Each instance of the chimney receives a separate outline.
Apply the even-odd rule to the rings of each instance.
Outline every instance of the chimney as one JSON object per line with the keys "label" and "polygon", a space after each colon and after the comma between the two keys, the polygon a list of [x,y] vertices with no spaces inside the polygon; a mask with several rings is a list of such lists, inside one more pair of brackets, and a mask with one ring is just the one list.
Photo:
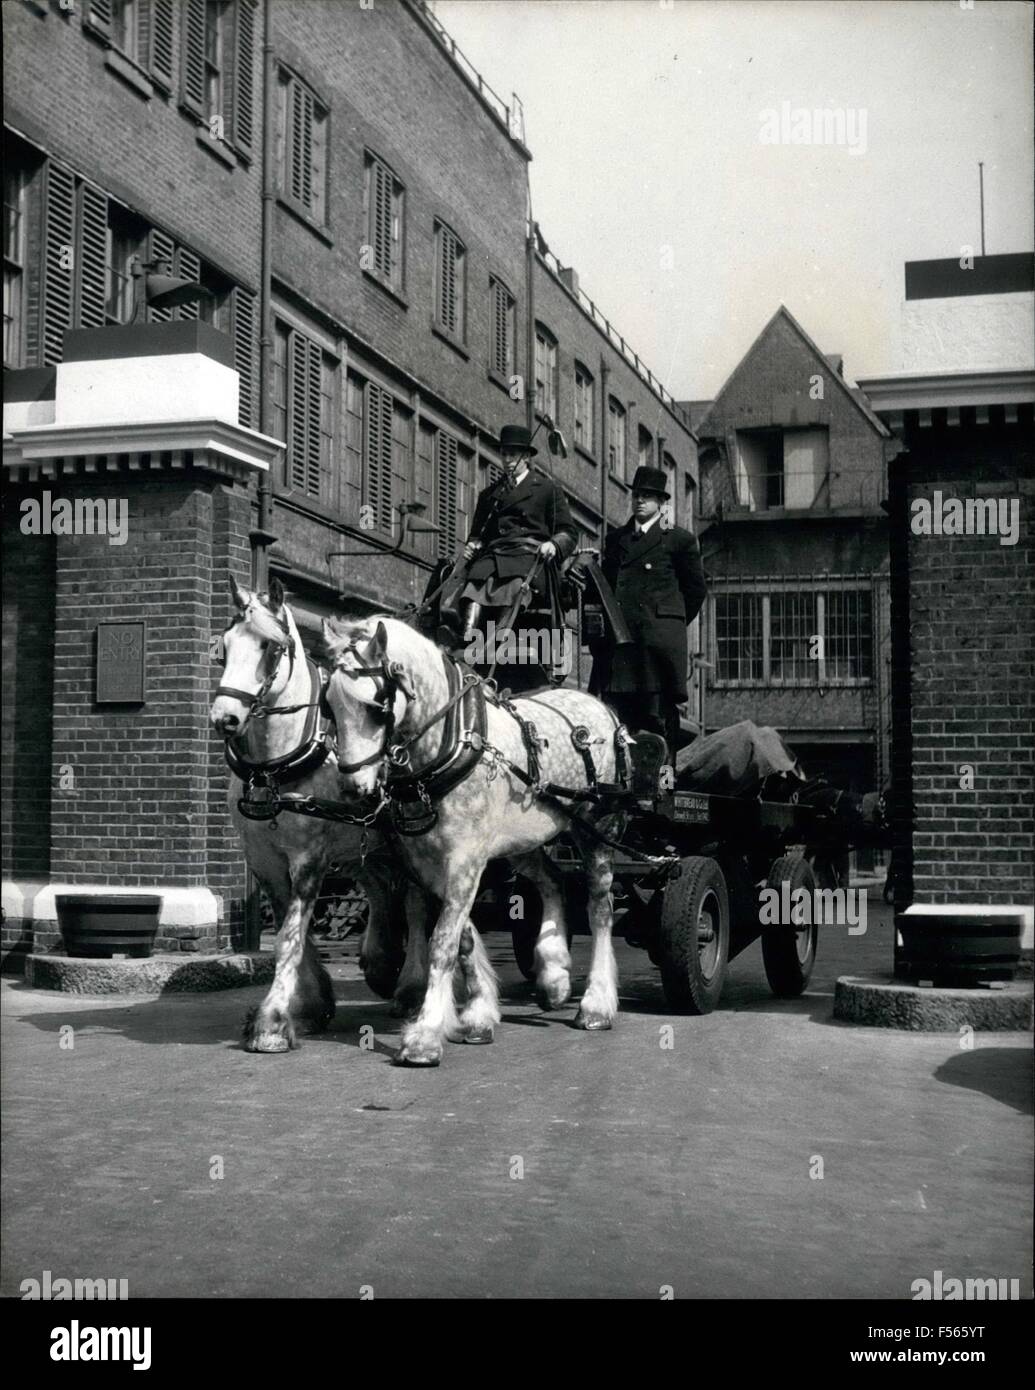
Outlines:
{"label": "chimney", "polygon": [[572,295],[577,299],[579,289],[578,274],[574,267],[559,267],[559,276],[562,282]]}

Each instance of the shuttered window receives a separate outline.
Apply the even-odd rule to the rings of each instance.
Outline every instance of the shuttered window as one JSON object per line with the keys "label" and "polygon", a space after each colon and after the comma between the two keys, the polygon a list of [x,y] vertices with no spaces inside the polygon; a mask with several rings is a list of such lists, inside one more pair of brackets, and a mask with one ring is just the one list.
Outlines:
{"label": "shuttered window", "polygon": [[458,443],[456,438],[439,429],[436,438],[435,476],[435,520],[440,529],[437,541],[439,558],[452,558],[456,553],[458,542],[459,479],[458,474]]}
{"label": "shuttered window", "polygon": [[405,190],[389,166],[378,157],[368,153],[366,159],[366,181],[365,188],[367,231],[366,254],[361,264],[377,278],[394,290],[401,293],[403,286],[403,264],[402,245]]}
{"label": "shuttered window", "polygon": [[307,86],[282,66],[278,73],[275,157],[279,194],[320,225],[326,225],[327,155],[328,110]]}
{"label": "shuttered window", "polygon": [[392,494],[393,450],[393,399],[390,393],[374,382],[366,382],[364,401],[364,458],[363,501],[371,510],[374,527],[386,535],[393,535],[393,498]]}
{"label": "shuttered window", "polygon": [[435,286],[436,324],[444,332],[461,343],[466,341],[466,247],[446,224],[435,222]]}
{"label": "shuttered window", "polygon": [[516,308],[515,299],[501,280],[491,276],[490,283],[491,317],[490,372],[508,380],[515,372],[515,332]]}
{"label": "shuttered window", "polygon": [[173,82],[173,56],[174,0],[83,0],[83,24],[146,72],[154,82],[165,90],[170,90]]}
{"label": "shuttered window", "polygon": [[181,99],[183,107],[207,126],[213,137],[230,145],[245,158],[250,157],[254,139],[256,20],[254,0],[183,0],[181,7]]}
{"label": "shuttered window", "polygon": [[285,481],[288,489],[322,501],[328,501],[336,427],[335,399],[338,364],[319,344],[297,329],[278,321],[275,326],[272,384],[273,426],[278,436],[287,442]]}

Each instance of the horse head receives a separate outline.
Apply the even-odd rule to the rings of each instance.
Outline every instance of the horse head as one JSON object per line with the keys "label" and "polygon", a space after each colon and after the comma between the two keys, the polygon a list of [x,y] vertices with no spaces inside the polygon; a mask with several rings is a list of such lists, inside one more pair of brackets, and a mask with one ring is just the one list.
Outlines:
{"label": "horse head", "polygon": [[414,691],[401,664],[388,658],[389,633],[384,621],[378,618],[355,620],[323,620],[324,643],[334,667],[325,693],[337,728],[336,750],[342,791],[363,796],[373,793],[383,777],[391,739],[403,722]]}
{"label": "horse head", "polygon": [[283,587],[278,579],[272,579],[266,593],[244,589],[231,574],[229,581],[231,595],[238,612],[223,634],[224,671],[210,710],[211,725],[225,738],[241,736],[253,715],[268,698],[274,704],[290,682],[300,641],[284,597]]}

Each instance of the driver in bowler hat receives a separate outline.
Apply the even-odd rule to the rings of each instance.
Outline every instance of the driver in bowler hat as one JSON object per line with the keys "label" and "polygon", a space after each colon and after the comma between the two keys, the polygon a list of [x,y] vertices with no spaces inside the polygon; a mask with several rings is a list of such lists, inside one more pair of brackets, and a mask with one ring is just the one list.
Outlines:
{"label": "driver in bowler hat", "polygon": [[631,732],[642,731],[663,735],[668,745],[669,757],[674,760],[678,746],[679,724],[678,706],[688,699],[687,680],[688,651],[687,628],[700,611],[707,591],[698,541],[690,531],[664,523],[663,508],[670,496],[665,471],[641,465],[632,480],[632,515],[626,525],[608,532],[600,569],[612,588],[633,639],[630,644],[616,645],[605,640],[595,647],[590,692],[608,701]]}
{"label": "driver in bowler hat", "polygon": [[[571,556],[577,544],[577,534],[563,489],[544,474],[534,471],[529,463],[538,455],[527,427],[508,424],[501,429],[500,452],[505,471],[502,477],[479,493],[472,521],[471,533],[464,550],[466,573],[459,601],[463,640],[468,640],[481,623],[485,608],[504,613],[512,605],[537,554],[548,564]],[[531,590],[538,600],[546,599],[545,566],[538,568]]]}

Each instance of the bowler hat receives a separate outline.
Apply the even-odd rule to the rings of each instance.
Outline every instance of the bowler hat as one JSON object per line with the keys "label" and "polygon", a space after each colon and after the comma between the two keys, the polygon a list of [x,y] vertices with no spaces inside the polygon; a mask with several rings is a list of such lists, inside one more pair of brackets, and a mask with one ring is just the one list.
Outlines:
{"label": "bowler hat", "polygon": [[500,450],[508,449],[519,450],[532,456],[537,456],[537,451],[532,445],[530,432],[525,426],[515,425],[506,425],[501,428],[500,443]]}
{"label": "bowler hat", "polygon": [[668,480],[664,471],[646,466],[639,466],[636,471],[630,488],[634,492],[638,491],[655,493],[667,498],[671,495],[668,490]]}

